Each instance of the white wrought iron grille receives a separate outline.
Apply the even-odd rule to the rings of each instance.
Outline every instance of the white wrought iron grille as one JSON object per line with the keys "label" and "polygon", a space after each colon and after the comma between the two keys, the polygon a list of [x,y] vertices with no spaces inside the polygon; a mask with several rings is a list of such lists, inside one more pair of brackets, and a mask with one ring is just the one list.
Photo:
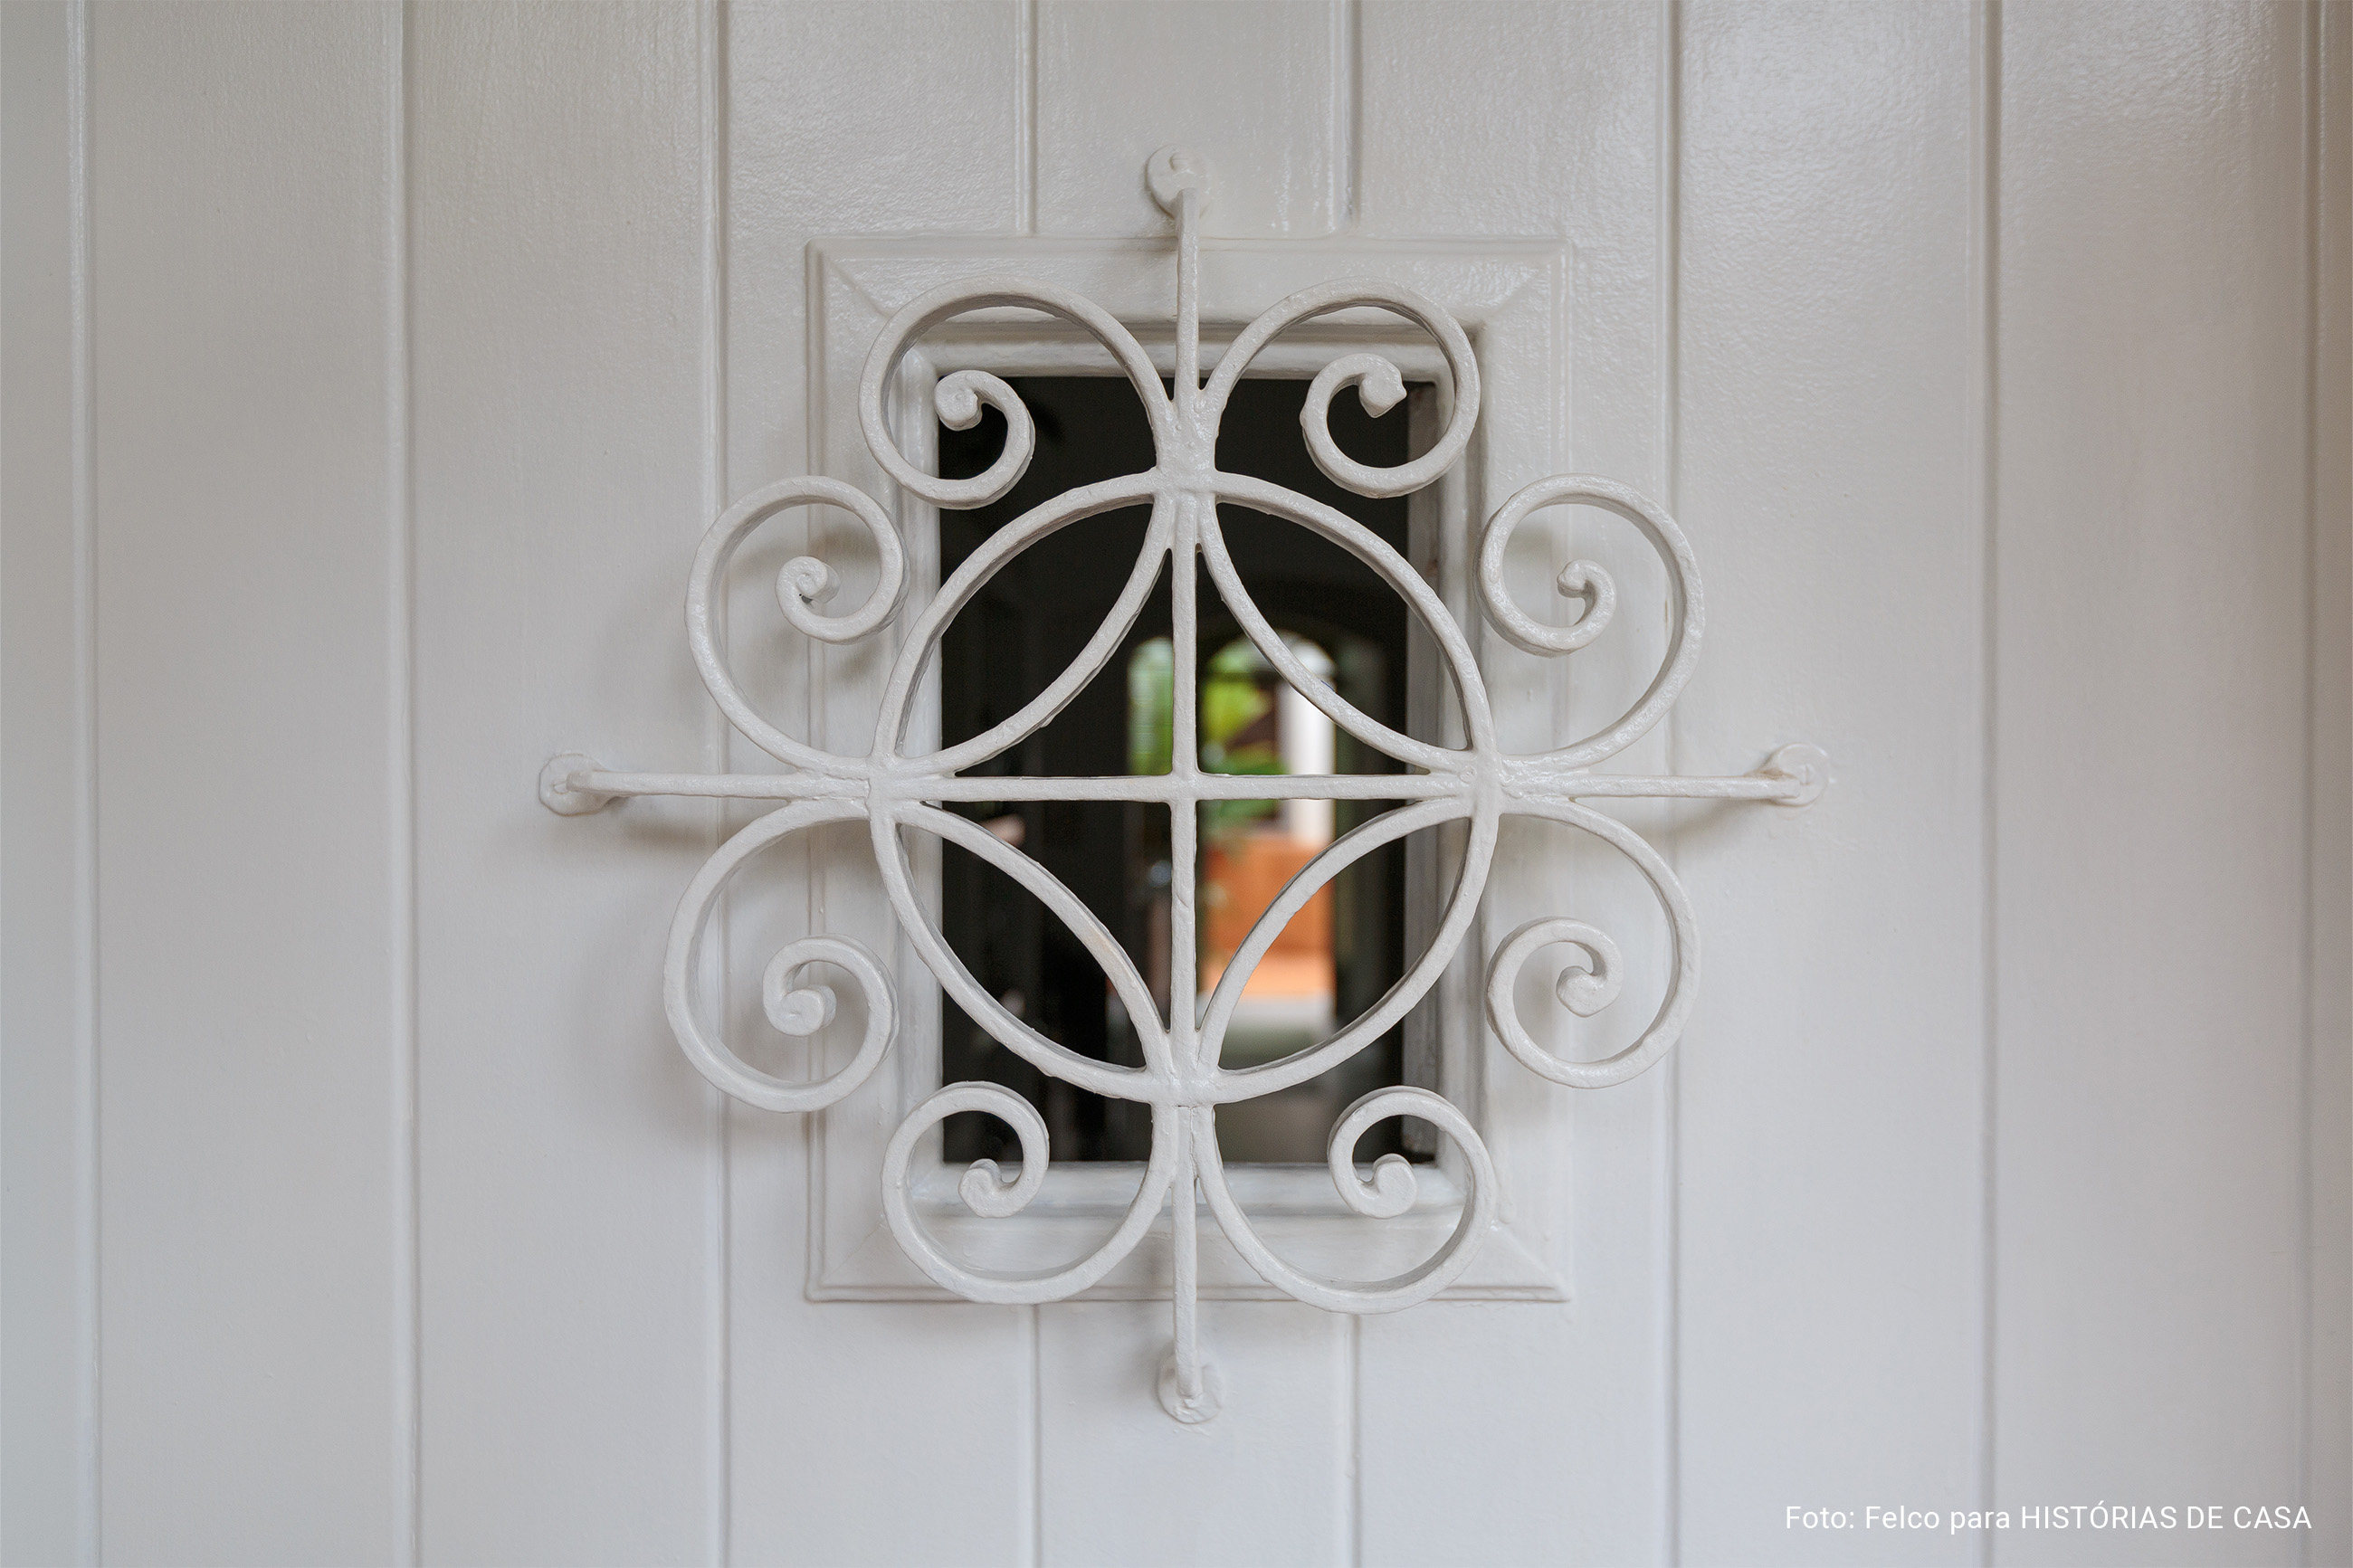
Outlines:
{"label": "white wrought iron grille", "polygon": [[[791,771],[752,774],[619,773],[575,752],[549,762],[539,792],[553,811],[577,816],[633,795],[712,796],[782,803],[731,837],[687,888],[670,933],[663,981],[667,1015],[685,1056],[721,1090],[765,1110],[812,1111],[837,1102],[868,1079],[892,1044],[897,1006],[884,965],[859,942],[822,934],[786,943],[766,965],[760,986],[765,1017],[786,1036],[809,1037],[836,1016],[836,992],[806,973],[820,964],[849,977],[863,999],[866,1026],[852,1060],[818,1081],[787,1081],[746,1064],[704,1018],[694,992],[703,931],[734,874],[759,850],[824,823],[865,822],[894,916],[944,992],[997,1039],[1046,1073],[1096,1094],[1150,1107],[1152,1143],[1138,1189],[1112,1236],[1083,1258],[1044,1273],[1000,1274],[958,1262],[926,1231],[910,1201],[911,1164],[925,1134],[956,1111],[982,1111],[1014,1129],[1023,1154],[1018,1177],[982,1159],[957,1184],[964,1203],[985,1218],[1018,1215],[1045,1185],[1050,1155],[1046,1122],[1027,1099],[996,1083],[951,1083],[919,1103],[890,1140],[881,1172],[883,1206],[895,1238],[932,1280],[974,1301],[1038,1304],[1085,1291],[1128,1255],[1172,1204],[1174,1337],[1159,1394],[1178,1420],[1207,1420],[1223,1398],[1198,1337],[1198,1223],[1202,1202],[1247,1262],[1274,1289],[1332,1311],[1384,1312],[1426,1300],[1459,1277],[1496,1213],[1496,1174],[1476,1127],[1449,1100],[1424,1087],[1381,1088],[1347,1107],[1331,1133],[1326,1158],[1341,1200],[1357,1215],[1393,1218],[1414,1205],[1414,1168],[1395,1153],[1360,1173],[1352,1153],[1366,1131],[1388,1118],[1419,1117],[1454,1142],[1465,1173],[1460,1220],[1430,1258],[1388,1279],[1342,1281],[1295,1269],[1264,1244],[1229,1187],[1215,1133],[1217,1109],[1315,1079],[1380,1038],[1430,990],[1472,928],[1504,816],[1536,816],[1578,828],[1629,858],[1656,895],[1672,937],[1669,980],[1657,1014],[1631,1044],[1599,1062],[1565,1060],[1535,1042],[1513,1005],[1516,976],[1542,948],[1575,950],[1554,991],[1570,1012],[1590,1017],[1618,999],[1625,963],[1609,934],[1573,918],[1534,920],[1506,936],[1487,963],[1484,991],[1488,1025],[1517,1060],[1547,1081],[1588,1089],[1630,1079],[1672,1046],[1693,1004],[1700,948],[1690,902],[1661,855],[1622,823],[1580,802],[1603,797],[1702,797],[1807,805],[1827,787],[1827,759],[1813,746],[1786,745],[1746,777],[1646,777],[1591,772],[1655,726],[1690,678],[1703,641],[1704,601],[1693,551],[1672,518],[1629,487],[1585,475],[1542,479],[1515,492],[1485,525],[1474,575],[1481,608],[1503,637],[1532,654],[1566,655],[1589,644],[1612,624],[1618,590],[1602,566],[1574,561],[1556,585],[1584,607],[1568,626],[1546,626],[1513,602],[1504,571],[1510,535],[1535,510],[1568,502],[1601,508],[1638,528],[1664,564],[1672,629],[1662,668],[1630,709],[1596,732],[1538,755],[1504,754],[1470,641],[1429,584],[1368,527],[1288,489],[1216,468],[1215,445],[1227,398],[1261,349],[1285,330],[1332,311],[1374,306],[1411,321],[1436,340],[1452,384],[1452,415],[1431,448],[1401,467],[1368,468],[1341,452],[1326,426],[1330,401],[1349,385],[1375,416],[1405,397],[1399,368],[1377,353],[1345,353],[1314,377],[1300,420],[1313,460],[1335,483],[1366,497],[1400,497],[1431,484],[1464,453],[1479,414],[1479,370],[1465,332],[1440,305],[1383,280],[1335,280],[1284,298],[1246,327],[1204,384],[1200,375],[1198,221],[1210,184],[1202,160],[1173,147],[1155,154],[1146,175],[1176,226],[1176,373],[1168,389],[1128,328],[1082,296],[1050,284],[994,275],[929,291],[901,309],[881,330],[860,380],[859,418],[873,455],[902,489],[944,508],[984,507],[1013,489],[1035,452],[1031,416],[1006,381],[980,370],[955,371],[935,388],[939,419],[961,430],[995,406],[1008,425],[1002,454],[977,478],[943,479],[906,459],[884,421],[884,400],[910,343],[954,316],[1001,306],[1047,312],[1092,335],[1131,382],[1149,420],[1155,458],[1148,470],[1062,493],[990,536],[914,618],[892,666],[868,754],[837,755],[793,739],[757,714],[732,676],[714,616],[729,562],[755,529],[790,508],[829,505],[859,519],[878,554],[881,579],[861,605],[828,615],[838,576],[813,556],[789,560],[776,584],[782,614],[802,635],[837,645],[871,636],[900,614],[910,572],[890,514],[866,493],[822,476],[791,479],[752,494],[716,520],[693,560],[685,605],[689,644],[705,686],[734,728]],[[1262,1066],[1224,1068],[1220,1049],[1242,989],[1286,922],[1350,862],[1414,832],[1459,822],[1467,844],[1433,936],[1378,1005],[1311,1047]],[[1014,554],[1096,513],[1148,504],[1145,541],[1113,608],[1076,660],[1010,718],[957,745],[904,754],[921,677],[951,619]],[[1301,660],[1253,603],[1221,534],[1220,502],[1307,528],[1352,552],[1407,600],[1436,644],[1460,708],[1465,744],[1451,748],[1403,734],[1357,710]],[[1139,1035],[1140,1068],[1087,1058],[1042,1035],[987,992],[951,949],[917,889],[905,837],[909,829],[962,846],[1038,897],[1094,955]],[[1167,1017],[1119,941],[1071,890],[1017,847],[944,805],[975,800],[1145,802],[1170,808],[1172,889]],[[1197,562],[1264,659],[1338,727],[1411,770],[1403,774],[1233,775],[1204,770],[1198,752]],[[1174,751],[1166,773],[1115,777],[960,776],[1048,724],[1116,654],[1166,569],[1172,590]],[[1330,843],[1287,884],[1198,1004],[1199,804],[1293,798],[1402,801]]]}

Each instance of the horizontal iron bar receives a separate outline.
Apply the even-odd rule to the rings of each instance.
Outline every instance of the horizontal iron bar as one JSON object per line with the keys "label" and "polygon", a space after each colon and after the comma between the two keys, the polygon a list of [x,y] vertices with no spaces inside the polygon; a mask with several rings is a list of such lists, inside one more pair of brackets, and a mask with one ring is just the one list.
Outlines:
{"label": "horizontal iron bar", "polygon": [[[1205,773],[1095,777],[986,776],[908,779],[891,792],[906,799],[930,802],[1103,800],[1168,803],[1186,800],[1321,799],[1428,800],[1468,792],[1465,779],[1450,774],[1258,775]],[[571,774],[571,787],[577,792],[617,797],[652,795],[786,800],[862,797],[870,792],[866,779],[805,773],[740,775],[593,771]],[[1514,781],[1518,793],[1558,798],[1704,798],[1765,801],[1789,800],[1806,787],[1802,780],[1774,773],[1725,777],[1647,776],[1573,773],[1555,775],[1527,773]]]}
{"label": "horizontal iron bar", "polygon": [[[911,774],[889,792],[903,799],[931,802],[976,801],[1137,800],[1142,801],[1305,798],[1350,799],[1425,799],[1465,792],[1466,784],[1452,774],[1287,775],[1227,774],[1204,772],[1188,777],[1178,773],[1097,777],[1044,777],[1027,775],[929,777]],[[809,773],[751,774],[640,773],[599,771],[574,773],[569,783],[575,792],[612,796],[665,795],[790,800],[862,797],[870,791],[865,779]]]}
{"label": "horizontal iron bar", "polygon": [[1725,777],[1646,776],[1584,773],[1571,773],[1548,777],[1539,774],[1523,781],[1522,786],[1531,793],[1570,798],[1704,798],[1776,802],[1793,798],[1807,787],[1803,780],[1782,774],[1760,773]]}
{"label": "horizontal iron bar", "polygon": [[1185,800],[1330,799],[1425,799],[1466,793],[1469,785],[1456,775],[1442,774],[1265,775],[1200,773],[1188,776],[1178,773],[1104,777],[973,776],[941,779],[909,786],[908,794],[927,801],[1127,800],[1166,802]]}
{"label": "horizontal iron bar", "polygon": [[571,773],[568,786],[576,793],[611,796],[679,796],[792,800],[820,798],[857,798],[868,793],[864,780],[803,773],[746,775],[617,772],[598,770]]}

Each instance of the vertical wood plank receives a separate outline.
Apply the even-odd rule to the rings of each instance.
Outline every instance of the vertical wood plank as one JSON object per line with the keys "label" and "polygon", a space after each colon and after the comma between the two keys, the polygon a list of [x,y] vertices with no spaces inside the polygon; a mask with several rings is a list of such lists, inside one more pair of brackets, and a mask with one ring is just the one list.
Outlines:
{"label": "vertical wood plank", "polygon": [[80,263],[79,12],[63,3],[0,7],[0,227],[8,246],[0,282],[0,1232],[7,1240],[0,1307],[0,1561],[59,1563],[94,1560],[94,1468],[93,1136],[90,1026],[90,795],[82,474]]}
{"label": "vertical wood plank", "polygon": [[2306,1097],[2311,1120],[2306,1247],[2310,1258],[2304,1490],[2316,1527],[2305,1557],[2312,1564],[2353,1560],[2353,19],[2340,6],[2313,5],[2307,13],[2310,232],[2315,272],[2310,300],[2312,594],[2310,1063]]}
{"label": "vertical wood plank", "polygon": [[1982,1268],[1984,732],[1981,271],[1972,265],[1983,145],[1972,138],[1977,68],[1969,9],[1934,2],[1877,6],[1690,5],[1683,33],[1679,509],[1708,581],[1710,656],[1676,710],[1677,763],[1690,773],[1743,773],[1776,744],[1802,738],[1828,751],[1838,784],[1810,810],[1690,811],[1677,857],[1706,938],[1702,1001],[1680,1052],[1679,1548],[1693,1562],[1960,1562],[1979,1550],[1968,1531],[1810,1533],[1784,1528],[1787,1507],[1968,1506],[1978,1493]]}
{"label": "vertical wood plank", "polygon": [[121,1561],[383,1561],[396,1551],[393,1238],[393,868],[390,842],[393,626],[390,316],[398,307],[387,215],[395,156],[399,31],[385,7],[120,6],[94,14],[91,283],[94,374],[104,1544]]}
{"label": "vertical wood plank", "polygon": [[[2010,6],[2002,18],[1997,746],[2000,1055],[1995,1490],[2013,1500],[2169,1495],[2235,1500],[2293,1496],[2298,1483],[2306,847],[2306,252],[2301,12],[2287,6]],[[2092,1532],[2002,1542],[2001,1561],[2147,1562],[2146,1540]],[[2184,1561],[2288,1562],[2297,1542],[2224,1530],[2167,1546]]]}
{"label": "vertical wood plank", "polygon": [[[1028,1563],[1036,1556],[1034,1314],[1028,1309],[808,1300],[809,1118],[736,1109],[731,1116],[733,1552],[743,1562],[818,1564]],[[725,42],[727,500],[792,475],[818,471],[888,494],[876,471],[811,452],[806,246],[818,236],[1005,231],[1017,218],[1028,128],[1021,122],[1025,7],[998,3],[729,7]],[[764,915],[789,927],[807,902],[807,866],[781,853],[738,885],[730,964],[742,1039],[775,1038],[748,1000],[777,938]],[[814,735],[797,694],[811,645],[782,626],[766,584],[754,581],[733,627],[742,668],[789,732]],[[890,924],[858,884],[872,878],[865,847],[846,834],[827,876],[828,930],[891,948]],[[775,764],[738,740],[732,761],[747,772]],[[661,581],[680,584],[688,555],[680,548]],[[832,694],[846,708],[862,694],[852,679]],[[854,426],[853,412],[828,410],[833,427]],[[675,645],[675,622],[663,623],[662,647]],[[863,649],[828,656],[854,666]]]}
{"label": "vertical wood plank", "polygon": [[425,1557],[451,1562],[692,1562],[712,1551],[716,1201],[714,1094],[679,1055],[661,1016],[658,978],[665,928],[681,889],[712,844],[712,814],[696,804],[644,803],[587,819],[555,818],[538,805],[533,781],[549,755],[583,749],[616,765],[691,765],[702,755],[705,705],[678,629],[685,564],[703,527],[706,413],[700,16],[691,6],[627,5],[421,6],[413,15],[411,122],[414,468],[419,638],[417,672]]}
{"label": "vertical wood plank", "polygon": [[[1374,1564],[1658,1561],[1667,1556],[1667,1186],[1662,1161],[1670,1079],[1659,1071],[1607,1093],[1583,1094],[1546,1084],[1494,1049],[1484,1110],[1567,1149],[1567,1158],[1542,1175],[1567,1195],[1568,1224],[1553,1246],[1574,1300],[1567,1304],[1435,1303],[1360,1324],[1358,1431],[1361,1560]],[[1414,3],[1365,5],[1358,50],[1362,223],[1374,236],[1556,235],[1573,249],[1563,384],[1556,408],[1488,406],[1482,422],[1509,421],[1550,435],[1559,467],[1605,474],[1662,490],[1662,8],[1653,4],[1461,5]],[[1526,838],[1543,849],[1500,861],[1484,926],[1494,934],[1534,914],[1593,916],[1592,887],[1564,868],[1566,834]],[[1613,654],[1597,646],[1568,674],[1573,685],[1595,675],[1578,707],[1631,697],[1651,671],[1593,666]],[[1544,471],[1484,473],[1481,516]],[[1669,761],[1655,740],[1620,766],[1664,771]],[[1505,678],[1499,695],[1524,707]]]}
{"label": "vertical wood plank", "polygon": [[[1039,1561],[1050,1563],[1337,1562],[1350,1551],[1343,1478],[1347,1386],[1340,1375],[1348,1326],[1328,1315],[1287,1304],[1218,1303],[1204,1308],[1204,1349],[1226,1377],[1225,1412],[1198,1427],[1176,1424],[1158,1404],[1154,1381],[1171,1333],[1166,1306],[1071,1305],[1040,1310],[1038,1318]],[[1159,233],[1167,224],[1143,183],[1144,162],[1159,145],[1180,142],[1208,157],[1218,178],[1203,226],[1209,235],[1315,235],[1337,227],[1345,200],[1346,154],[1334,97],[1349,89],[1335,5],[1204,4],[1107,6],[1040,1],[1036,16],[1036,205],[1038,228],[1050,234]],[[1208,1497],[1233,1498],[1229,1506],[1203,1507]]]}

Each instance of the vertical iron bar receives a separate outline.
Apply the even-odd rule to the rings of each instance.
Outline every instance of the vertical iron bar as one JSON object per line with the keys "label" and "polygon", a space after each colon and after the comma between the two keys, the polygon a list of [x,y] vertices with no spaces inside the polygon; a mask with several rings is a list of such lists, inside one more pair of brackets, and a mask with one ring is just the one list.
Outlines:
{"label": "vertical iron bar", "polygon": [[1179,1400],[1187,1406],[1198,1406],[1203,1396],[1204,1381],[1198,1333],[1198,1195],[1195,1189],[1195,1157],[1193,1142],[1199,1126],[1188,1113],[1177,1120],[1178,1145],[1176,1178],[1171,1189],[1174,1221],[1174,1355]]}

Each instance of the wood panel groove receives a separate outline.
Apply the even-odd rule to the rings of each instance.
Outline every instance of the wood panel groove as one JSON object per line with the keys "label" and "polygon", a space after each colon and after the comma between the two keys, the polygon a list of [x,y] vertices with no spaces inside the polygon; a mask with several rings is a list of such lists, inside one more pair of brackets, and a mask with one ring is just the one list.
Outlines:
{"label": "wood panel groove", "polygon": [[2307,1563],[2353,1560],[2353,1525],[2345,1507],[2353,1477],[2353,1244],[2348,1228],[2353,1190],[2353,343],[2348,343],[2348,241],[2353,142],[2347,135],[2346,103],[2353,75],[2345,8],[2314,4],[2306,15],[2307,421],[2308,609],[2307,823],[2308,859],[2306,1104],[2304,1416],[2301,1486],[2320,1526],[2304,1550]]}
{"label": "wood panel groove", "polygon": [[2348,921],[2353,868],[2348,862],[2348,709],[2353,702],[2347,669],[2348,560],[2344,387],[2351,370],[2342,339],[2343,138],[2335,120],[2346,84],[2332,68],[2332,33],[2344,24],[2337,6],[2306,5],[2302,37],[2304,141],[2306,628],[2304,1050],[2299,1087],[2304,1179],[2300,1192],[2298,1496],[2322,1522],[2318,1532],[2298,1541],[2300,1563],[2345,1559],[2353,1531],[2342,1507],[2352,1408],[2343,1359],[2348,1314],[2345,1236],[2349,1110],[2346,1091]]}
{"label": "wood panel groove", "polygon": [[[701,520],[716,519],[729,503],[726,435],[726,278],[729,101],[725,57],[727,23],[726,0],[701,0],[697,12],[698,177],[701,279]],[[705,1552],[714,1568],[730,1562],[733,1510],[733,1301],[731,1103],[714,1089],[706,1089],[707,1111],[704,1227],[705,1448]],[[702,765],[713,773],[727,771],[731,731],[714,701],[702,703]],[[706,959],[717,995],[727,995],[731,964],[724,909],[715,913]],[[708,847],[716,851],[728,834],[723,805],[713,801],[706,809]]]}
{"label": "wood panel groove", "polygon": [[411,364],[410,0],[385,6],[388,108],[393,120],[386,140],[386,510],[388,598],[386,664],[389,775],[387,835],[391,994],[387,1018],[392,1041],[390,1101],[392,1341],[387,1356],[393,1386],[393,1562],[414,1565],[418,1560],[421,1533],[421,1226],[417,1119],[417,809],[415,665],[417,606],[410,431],[414,414]]}
{"label": "wood panel groove", "polygon": [[[2302,403],[2305,616],[2303,658],[2303,709],[2301,903],[2303,919],[2299,982],[2301,1040],[2296,1096],[2299,1106],[2312,1107],[2316,1079],[2318,898],[2316,750],[2318,700],[2319,616],[2326,605],[2319,578],[2318,456],[2319,184],[2320,5],[2303,5],[2299,33],[2302,180],[2304,352]],[[2295,1351],[2296,1394],[2295,1487],[2299,1502],[2309,1505],[2315,1413],[2313,1396],[2315,1346],[2315,1116],[2308,1108],[2295,1120],[2298,1152]],[[2300,1532],[2295,1542],[2298,1568],[2310,1562],[2311,1537]]]}
{"label": "wood panel groove", "polygon": [[[1681,507],[1682,417],[1681,267],[1683,60],[1683,0],[1661,0],[1658,36],[1656,298],[1657,466],[1662,503],[1672,516]],[[1659,1414],[1656,1430],[1659,1561],[1669,1565],[1681,1563],[1682,1488],[1681,1422],[1682,1316],[1681,1143],[1682,1140],[1681,1058],[1673,1053],[1657,1069],[1662,1079],[1658,1100],[1652,1204],[1659,1213],[1658,1277],[1652,1288],[1664,1321],[1657,1339]],[[1683,718],[1672,711],[1662,736],[1662,772],[1674,775]],[[1671,867],[1680,869],[1679,837],[1670,834],[1662,849]]]}
{"label": "wood panel groove", "polygon": [[1038,233],[1039,127],[1038,123],[1039,58],[1039,0],[1016,0],[1016,53],[1012,77],[1015,147],[1013,159],[1015,231],[1029,236]]}
{"label": "wood panel groove", "polygon": [[1043,1308],[1034,1304],[1019,1310],[1020,1352],[1026,1369],[1026,1425],[1020,1446],[1024,1465],[1017,1484],[1025,1489],[1020,1521],[1027,1537],[1017,1543],[1018,1557],[1031,1568],[1042,1568],[1045,1531],[1045,1509],[1043,1478],[1044,1402],[1039,1318]]}
{"label": "wood panel groove", "polygon": [[[1979,1122],[1978,1359],[1975,1495],[1980,1513],[1994,1510],[1997,1316],[2000,1005],[1998,879],[1999,874],[1999,416],[2000,0],[1988,0],[1971,13],[1971,91],[1970,293],[1974,311],[1971,414],[1976,422],[1973,515],[1981,531],[1981,774],[1978,786],[1981,821],[1979,967],[1982,1013]],[[1977,1562],[1990,1568],[1996,1541],[1991,1531],[1980,1531],[1975,1543]]]}
{"label": "wood panel groove", "polygon": [[1359,186],[1361,103],[1361,0],[1330,0],[1332,30],[1331,132],[1332,143],[1330,210],[1332,234],[1352,229],[1357,220]]}
{"label": "wood panel groove", "polygon": [[1344,1536],[1345,1550],[1343,1561],[1353,1568],[1361,1568],[1364,1561],[1364,1512],[1363,1482],[1364,1433],[1363,1410],[1363,1319],[1352,1316],[1347,1320],[1345,1352],[1346,1442],[1347,1472],[1345,1476]]}
{"label": "wood panel groove", "polygon": [[83,1142],[76,1198],[82,1252],[77,1260],[84,1322],[79,1344],[86,1404],[78,1431],[84,1561],[102,1562],[104,1547],[103,1131],[100,1066],[100,885],[96,392],[92,310],[91,16],[89,0],[74,0],[69,11],[69,89],[72,396],[73,676],[79,730],[75,737],[76,942],[75,984],[76,1120]]}

